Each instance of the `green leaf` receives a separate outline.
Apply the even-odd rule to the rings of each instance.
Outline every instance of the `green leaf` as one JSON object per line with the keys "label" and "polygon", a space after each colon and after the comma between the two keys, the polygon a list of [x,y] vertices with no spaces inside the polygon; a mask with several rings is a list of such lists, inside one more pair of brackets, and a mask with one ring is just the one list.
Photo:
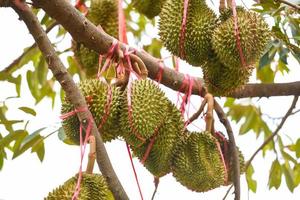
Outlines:
{"label": "green leaf", "polygon": [[58,138],[65,143],[69,145],[74,145],[74,143],[69,139],[67,137],[64,131],[63,127],[60,127],[58,130]]}
{"label": "green leaf", "polygon": [[31,148],[40,140],[44,138],[40,135],[40,132],[46,128],[46,127],[43,128],[41,128],[29,135],[25,137],[20,146],[18,147],[20,148],[15,149],[13,156],[13,159],[24,153],[24,152],[30,148]]}
{"label": "green leaf", "polygon": [[36,113],[34,109],[27,107],[19,107],[19,109],[26,113],[30,114],[34,116],[36,116]]}
{"label": "green leaf", "polygon": [[296,164],[294,167],[293,172],[294,170],[294,178],[295,176],[294,181],[296,188],[300,183],[300,164]]}
{"label": "green leaf", "polygon": [[271,69],[271,65],[270,64],[266,65],[266,66],[262,68],[257,70],[257,79],[261,80],[263,84],[264,83],[273,83],[274,81],[275,76],[275,72]]}
{"label": "green leaf", "polygon": [[246,179],[248,186],[248,187],[251,191],[255,193],[257,189],[257,181],[253,179],[254,169],[252,165],[249,165],[249,166],[246,172]]}
{"label": "green leaf", "polygon": [[294,178],[294,174],[292,169],[291,168],[289,163],[287,162],[285,162],[282,166],[283,173],[285,177],[286,183],[290,191],[293,192],[294,188],[296,187],[295,185]]}
{"label": "green leaf", "polygon": [[300,158],[300,138],[299,138],[296,143],[295,146],[296,157],[299,158]]}
{"label": "green leaf", "polygon": [[27,132],[23,130],[19,130],[15,131],[7,135],[3,138],[0,141],[0,149],[4,149],[3,148],[8,146],[11,142],[19,140],[20,141],[21,141],[27,136]]}
{"label": "green leaf", "polygon": [[44,57],[41,56],[41,57],[37,66],[37,75],[39,83],[40,84],[42,85],[45,84],[46,79],[47,81],[48,68],[47,64],[44,58]]}
{"label": "green leaf", "polygon": [[270,188],[275,187],[277,190],[280,187],[281,183],[281,179],[282,173],[281,166],[278,160],[277,159],[273,161],[270,171],[269,176],[269,189],[272,189]]}
{"label": "green leaf", "polygon": [[44,158],[45,153],[44,140],[43,142],[44,138],[39,138],[41,139],[37,141],[32,147],[31,152],[34,153],[34,151],[37,155],[40,161],[42,162]]}

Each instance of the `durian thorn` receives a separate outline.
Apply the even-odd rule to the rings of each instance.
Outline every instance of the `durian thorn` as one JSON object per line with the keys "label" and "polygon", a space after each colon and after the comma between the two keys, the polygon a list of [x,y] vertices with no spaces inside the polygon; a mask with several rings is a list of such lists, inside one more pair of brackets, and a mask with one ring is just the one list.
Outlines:
{"label": "durian thorn", "polygon": [[90,147],[90,151],[88,157],[88,161],[86,171],[86,173],[91,174],[93,173],[93,170],[96,157],[96,143],[95,138],[94,136],[90,136],[89,139]]}
{"label": "durian thorn", "polygon": [[206,124],[206,131],[210,132],[210,134],[212,130],[213,118],[213,114],[214,104],[214,100],[213,96],[209,93],[207,93],[204,98],[207,100],[207,110],[205,118]]}
{"label": "durian thorn", "polygon": [[148,76],[148,71],[143,61],[137,56],[133,54],[130,54],[130,59],[134,62],[132,63],[136,62],[137,63],[139,68],[141,72],[141,77],[142,79],[146,79]]}
{"label": "durian thorn", "polygon": [[221,12],[226,8],[225,1],[226,0],[220,0],[219,11],[220,12]]}
{"label": "durian thorn", "polygon": [[207,102],[207,99],[204,99],[201,104],[199,108],[196,113],[195,113],[189,118],[188,123],[189,124],[193,122],[194,120],[198,119],[198,118],[203,111],[205,106]]}

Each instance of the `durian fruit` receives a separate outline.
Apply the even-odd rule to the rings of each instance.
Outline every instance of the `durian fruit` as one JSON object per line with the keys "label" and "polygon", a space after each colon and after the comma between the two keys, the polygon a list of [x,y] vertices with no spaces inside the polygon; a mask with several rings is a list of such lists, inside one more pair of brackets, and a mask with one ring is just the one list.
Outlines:
{"label": "durian fruit", "polygon": [[[120,124],[122,131],[122,135],[128,144],[132,146],[137,146],[145,142],[144,140],[151,138],[164,122],[168,114],[168,104],[169,102],[165,95],[162,91],[157,84],[156,84],[151,80],[146,79],[144,80],[136,80],[129,84],[124,92],[123,96],[123,100],[121,104]],[[128,102],[132,103],[129,110]],[[131,92],[128,92],[128,87],[130,87]]]}
{"label": "durian fruit", "polygon": [[[107,185],[106,181],[102,175],[98,174],[93,174],[83,173],[82,176],[82,180],[80,186],[80,190],[78,198],[78,200],[114,200],[114,198],[112,194]],[[78,178],[78,174],[68,180],[62,185],[58,187],[48,194],[49,195],[43,199],[45,200],[71,200],[74,193]]]}
{"label": "durian fruit", "polygon": [[[100,127],[99,131],[101,135],[104,142],[110,141],[118,137],[120,133],[119,134],[118,122],[120,107],[120,103],[121,93],[119,88],[109,85],[97,79],[88,79],[80,82],[79,87],[83,95],[86,99],[89,109],[93,116],[95,122],[98,127],[102,123],[104,124]],[[80,123],[76,115],[74,115],[69,117],[64,120],[62,126],[68,139],[75,144],[79,145],[80,141]],[[62,114],[74,111],[74,106],[66,99],[62,104],[61,112]],[[83,130],[83,138],[85,137],[85,133]]]}
{"label": "durian fruit", "polygon": [[[171,165],[172,157],[174,149],[181,140],[183,140],[184,134],[184,120],[179,110],[170,101],[170,109],[168,117],[164,123],[159,129],[154,139],[154,143],[148,156],[145,161],[144,166],[156,177],[161,177],[169,173],[171,169]],[[150,143],[152,142],[150,138],[146,143],[140,146],[136,147],[133,146],[132,148],[134,155],[138,157],[141,161],[143,159]]]}
{"label": "durian fruit", "polygon": [[164,3],[167,0],[132,0],[133,7],[137,9],[137,11],[143,14],[150,19],[154,18],[156,16],[160,13]]}
{"label": "durian fruit", "polygon": [[[232,8],[226,8],[224,9],[220,12],[219,19],[221,22],[227,21],[226,20],[233,16],[233,13]],[[245,11],[244,7],[240,6],[236,6],[236,11],[239,12],[246,12],[246,9]]]}
{"label": "durian fruit", "polygon": [[[105,32],[114,37],[118,37],[118,5],[117,0],[92,0],[91,5],[89,11],[87,15],[87,19],[89,19],[95,26],[101,25],[101,26]],[[74,52],[74,55],[77,61],[85,71],[87,76],[91,78],[96,76],[98,69],[99,64],[98,63],[99,54],[93,50],[90,49],[84,46],[83,44],[73,41],[72,47]]]}
{"label": "durian fruit", "polygon": [[241,66],[236,67],[230,66],[232,67],[225,66],[217,57],[216,59],[216,55],[212,54],[211,57],[202,67],[203,74],[204,80],[209,92],[216,96],[226,95],[232,91],[242,87],[243,85],[247,83],[251,74],[253,68],[252,66],[244,67],[239,67]]}
{"label": "durian fruit", "polygon": [[118,0],[91,0],[91,5],[87,17],[93,24],[97,25],[101,25],[101,26],[105,32],[114,37],[118,37]]}
{"label": "durian fruit", "polygon": [[237,12],[238,27],[241,47],[243,54],[245,60],[246,66],[243,66],[240,56],[239,49],[237,46],[237,39],[235,35],[235,31],[234,20],[233,16],[229,17],[226,21],[222,22],[213,32],[212,42],[213,48],[217,56],[222,63],[226,66],[231,68],[236,67],[246,67],[255,63],[259,59],[263,52],[266,46],[270,39],[270,32],[268,26],[261,16],[256,13],[248,11],[242,9],[238,9]]}
{"label": "durian fruit", "polygon": [[181,28],[182,26],[184,5],[184,1],[180,0],[166,0],[163,8],[160,14],[159,29],[159,34],[162,41],[164,45],[172,54],[177,56],[186,61],[190,64],[196,66],[203,65],[201,64],[205,63],[208,56],[208,51],[212,48],[211,44],[211,40],[213,32],[217,25],[217,18],[213,11],[206,5],[205,0],[190,0],[189,3],[187,13],[187,20],[185,34],[183,42],[183,50],[180,49]]}
{"label": "durian fruit", "polygon": [[[233,177],[234,176],[232,162],[232,158],[230,154],[229,145],[229,140],[225,138],[223,134],[220,132],[216,132],[214,135],[219,142],[226,165],[227,172],[228,176],[228,179],[225,185],[230,185],[228,184],[232,183]],[[239,154],[240,173],[241,174],[245,173],[245,161],[244,157],[242,153],[238,147],[236,147]]]}
{"label": "durian fruit", "polygon": [[225,167],[222,157],[218,142],[209,132],[191,132],[186,140],[180,144],[174,153],[173,157],[172,168],[173,175],[181,184],[185,186],[192,191],[203,192],[210,190],[223,185],[227,178]]}

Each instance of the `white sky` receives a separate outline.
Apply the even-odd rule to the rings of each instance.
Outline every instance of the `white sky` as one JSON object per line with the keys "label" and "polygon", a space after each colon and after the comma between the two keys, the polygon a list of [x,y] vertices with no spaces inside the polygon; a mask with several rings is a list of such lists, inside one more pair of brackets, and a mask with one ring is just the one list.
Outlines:
{"label": "white sky", "polygon": [[[13,161],[9,160],[5,160],[4,168],[0,172],[0,200],[34,200],[42,199],[51,190],[72,176],[77,173],[79,165],[79,148],[66,145],[59,141],[55,134],[45,141],[46,152],[44,162],[40,163],[36,156],[28,152]],[[23,48],[32,44],[32,39],[23,23],[17,20],[17,15],[10,9],[2,9],[0,11],[0,70],[6,66],[15,58],[22,53]],[[283,199],[295,200],[300,198],[300,194],[299,187],[295,189],[294,194],[290,193],[286,188],[283,177],[282,186],[279,190],[268,190],[267,182],[268,180],[268,170],[275,155],[267,154],[266,159],[262,159],[260,155],[253,162],[256,171],[254,177],[258,182],[258,190],[256,194],[247,191],[247,187],[244,176],[241,177],[242,195],[242,199]],[[21,114],[17,111],[17,107],[29,105],[34,107],[34,103],[25,82],[23,82],[22,90],[22,100],[11,100],[7,102],[10,106],[9,117],[14,117],[27,118],[33,120],[28,128],[32,131],[45,126],[51,127],[58,126],[60,111],[60,104],[58,100],[54,110],[52,110],[50,100],[46,99],[36,106],[38,113],[38,117],[30,117]],[[106,144],[112,163],[129,197],[134,200],[140,199],[137,189],[124,142],[118,141],[113,141],[112,143]],[[189,200],[208,199],[222,199],[228,187],[223,187],[204,193],[197,193],[188,190],[177,182],[170,174],[161,179],[158,191],[156,195],[156,200],[173,199],[178,200],[185,199]],[[292,97],[267,98],[260,99],[260,105],[264,105],[263,111],[272,116],[283,116],[290,104]],[[153,191],[153,179],[149,172],[140,164],[138,160],[134,159],[145,200],[150,199]],[[256,140],[255,135],[250,133],[245,136],[237,137],[237,143],[247,159],[261,143],[262,139]],[[289,118],[286,124],[281,132],[293,136],[299,136],[299,114]],[[284,77],[277,77],[276,81],[284,82],[295,81],[300,73],[298,64],[293,62],[291,74]],[[11,85],[1,82],[0,87],[0,103],[6,97],[15,95],[14,90]],[[167,96],[173,100],[176,100],[176,93],[167,89]],[[188,68],[184,71],[192,71],[193,75],[197,74],[201,74],[199,68],[194,69]],[[197,107],[197,101],[200,97],[193,97],[193,102]],[[238,127],[234,126],[234,132],[237,136],[238,131]],[[97,165],[94,171],[99,172]],[[216,127],[223,129],[220,124]],[[200,120],[198,125],[204,124]],[[227,199],[233,199],[232,195]],[[23,81],[27,78],[23,77]],[[249,100],[242,100],[246,102]]]}

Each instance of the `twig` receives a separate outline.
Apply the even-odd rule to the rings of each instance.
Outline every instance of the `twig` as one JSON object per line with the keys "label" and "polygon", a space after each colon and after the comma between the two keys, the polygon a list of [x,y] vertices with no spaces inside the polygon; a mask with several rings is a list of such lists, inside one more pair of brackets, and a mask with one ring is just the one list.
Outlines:
{"label": "twig", "polygon": [[[37,44],[35,43],[33,44],[29,47],[19,56],[10,64],[1,71],[0,73],[10,74],[16,70],[19,68],[16,69],[15,68],[14,69],[15,65],[19,64],[22,59],[28,52],[37,47]],[[45,32],[48,33],[57,25],[59,24],[57,23],[59,22],[55,21],[54,22],[50,24],[47,28]]]}
{"label": "twig", "polygon": [[159,183],[159,178],[158,177],[154,177],[154,184],[155,188],[151,198],[151,200],[154,200],[155,196],[156,195]]}
{"label": "twig", "polygon": [[[69,74],[61,61],[57,55],[47,35],[40,25],[39,21],[35,15],[27,5],[23,4],[24,6],[22,10],[21,10],[14,5],[11,5],[14,10],[15,10],[26,25],[29,31],[35,40],[38,46],[46,59],[49,68],[52,72],[55,77],[61,85],[66,94],[66,96],[74,106],[76,108],[88,108],[84,98],[81,94],[75,83],[72,78]],[[118,179],[115,173],[111,164],[107,153],[101,137],[95,124],[96,123],[92,123],[92,128],[91,132],[95,137],[96,141],[97,155],[97,162],[101,172],[108,182],[109,188],[112,192],[116,200],[127,200],[129,199]],[[89,119],[93,119],[91,114],[88,110],[85,112],[78,112],[77,115],[81,123],[84,125],[88,124]],[[48,0],[47,3],[51,3]],[[68,20],[71,19],[67,17]]]}
{"label": "twig", "polygon": [[231,184],[226,193],[222,200],[225,200],[229,194],[232,188],[233,188],[233,184]]}
{"label": "twig", "polygon": [[229,121],[226,116],[222,108],[218,103],[216,100],[214,103],[214,108],[221,122],[225,127],[229,138],[229,142],[230,146],[229,151],[232,158],[232,163],[233,175],[233,181],[235,196],[235,200],[240,200],[240,170],[239,157],[239,153],[237,150],[235,141],[232,129]]}
{"label": "twig", "polygon": [[274,0],[275,2],[279,2],[287,5],[297,10],[300,10],[300,6],[296,4],[294,4],[288,1],[284,0]]}
{"label": "twig", "polygon": [[205,99],[207,99],[207,110],[205,118],[206,124],[206,131],[210,132],[212,131],[213,119],[214,121],[213,117],[214,101],[214,100],[213,96],[209,93],[208,93],[205,95]]}
{"label": "twig", "polygon": [[89,138],[90,150],[88,157],[88,162],[86,170],[86,173],[92,174],[93,172],[94,165],[96,156],[96,143],[95,138],[94,136],[90,136]]}
{"label": "twig", "polygon": [[196,113],[195,113],[189,118],[188,123],[189,124],[190,124],[199,117],[201,113],[202,113],[207,102],[207,99],[204,99],[201,104],[199,108]]}
{"label": "twig", "polygon": [[245,166],[246,171],[247,169],[255,157],[268,143],[272,141],[275,136],[277,136],[280,130],[281,129],[288,118],[292,113],[292,112],[296,105],[298,100],[298,96],[295,96],[291,105],[284,117],[282,119],[280,123],[276,129],[261,145],[253,154],[247,162]]}

